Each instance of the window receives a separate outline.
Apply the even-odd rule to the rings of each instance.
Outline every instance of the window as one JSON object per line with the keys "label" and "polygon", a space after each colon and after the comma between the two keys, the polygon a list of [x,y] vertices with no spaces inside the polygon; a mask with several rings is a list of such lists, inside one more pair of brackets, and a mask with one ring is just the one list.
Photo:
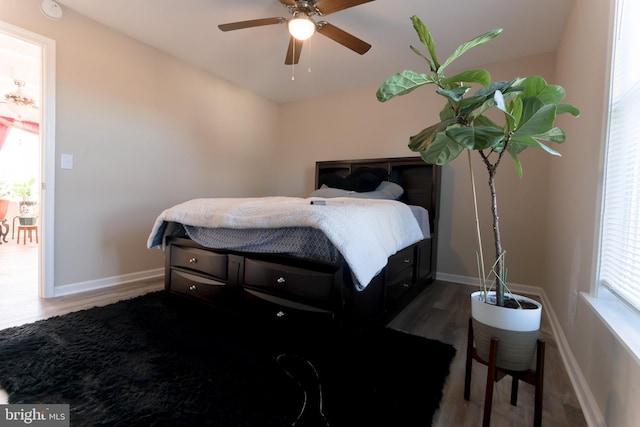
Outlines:
{"label": "window", "polygon": [[640,57],[637,53],[637,48],[640,44],[640,2],[635,0],[619,0],[617,4],[616,19],[616,31],[613,43],[609,120],[606,157],[599,272],[599,283],[640,313],[640,119]]}

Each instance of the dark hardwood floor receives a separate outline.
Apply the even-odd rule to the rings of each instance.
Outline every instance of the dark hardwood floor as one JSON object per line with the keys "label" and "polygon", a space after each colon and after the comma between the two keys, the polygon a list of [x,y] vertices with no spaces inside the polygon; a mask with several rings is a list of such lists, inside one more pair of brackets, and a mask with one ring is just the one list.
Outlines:
{"label": "dark hardwood floor", "polygon": [[[486,376],[486,367],[474,361],[471,394],[471,399],[468,403],[463,397],[465,358],[468,319],[470,314],[469,295],[475,289],[469,286],[437,281],[425,290],[388,325],[393,328],[452,344],[457,350],[445,388],[439,411],[434,416],[433,427],[481,426]],[[161,289],[164,284],[160,281],[125,285],[101,290],[43,300],[37,297],[37,244],[17,245],[14,240],[0,246],[0,329],[30,322],[94,306],[103,305]],[[587,425],[561,359],[555,339],[552,334],[548,318],[543,312],[541,337],[546,343],[546,350],[543,407],[543,426],[563,426],[578,427]],[[507,426],[516,427],[533,425],[533,385],[520,383],[518,404],[515,408],[509,404],[510,388],[510,378],[506,378],[496,384],[494,393],[491,425],[495,427]],[[0,389],[0,404],[7,400]]]}

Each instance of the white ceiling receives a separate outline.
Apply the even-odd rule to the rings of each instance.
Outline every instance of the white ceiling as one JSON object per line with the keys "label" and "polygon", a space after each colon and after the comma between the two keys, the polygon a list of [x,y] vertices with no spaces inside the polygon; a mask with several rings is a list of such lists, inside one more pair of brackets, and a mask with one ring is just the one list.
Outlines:
{"label": "white ceiling", "polygon": [[217,24],[269,17],[289,17],[289,11],[277,0],[112,0],[105,1],[58,0],[64,10],[68,8],[163,51],[277,102],[287,102],[360,87],[379,85],[390,75],[406,68],[426,71],[426,63],[409,49],[409,45],[420,45],[409,18],[413,15],[419,16],[431,30],[437,45],[441,63],[460,44],[488,30],[498,27],[504,28],[504,33],[491,43],[491,48],[484,46],[469,51],[457,65],[478,66],[492,62],[556,50],[573,0],[377,0],[328,15],[322,18],[372,45],[371,50],[362,56],[323,36],[316,34],[306,44],[296,69],[283,65],[289,37],[285,25],[274,25],[224,32],[217,28]]}

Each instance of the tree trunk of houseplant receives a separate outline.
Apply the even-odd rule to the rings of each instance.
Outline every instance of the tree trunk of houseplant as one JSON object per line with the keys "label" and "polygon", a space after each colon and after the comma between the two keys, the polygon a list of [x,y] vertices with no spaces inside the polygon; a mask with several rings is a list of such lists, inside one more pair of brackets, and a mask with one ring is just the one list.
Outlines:
{"label": "tree trunk of houseplant", "polygon": [[[495,179],[497,168],[511,139],[507,138],[502,152],[497,155],[497,159],[492,163],[488,155],[480,150],[480,154],[486,167],[489,177],[488,183],[491,195],[491,207],[496,261],[489,274],[494,276],[495,284],[495,291],[489,291],[492,286],[486,283],[490,278],[485,276],[484,268],[480,269],[481,290],[471,294],[471,308],[474,336],[474,345],[479,356],[485,361],[489,361],[491,338],[498,338],[497,367],[515,371],[524,371],[530,369],[537,343],[541,321],[542,305],[533,299],[511,293],[505,293],[507,277],[504,261],[505,253],[501,244],[496,186]],[[482,254],[482,242],[479,226],[476,191],[470,152],[468,152],[471,181],[475,212],[480,264],[484,267],[484,258]]]}

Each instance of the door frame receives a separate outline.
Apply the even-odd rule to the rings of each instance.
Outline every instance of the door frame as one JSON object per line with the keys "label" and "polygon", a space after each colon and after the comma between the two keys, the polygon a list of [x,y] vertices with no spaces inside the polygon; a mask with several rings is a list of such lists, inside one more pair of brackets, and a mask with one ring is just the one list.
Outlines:
{"label": "door frame", "polygon": [[40,297],[46,298],[55,296],[54,234],[55,171],[55,73],[56,44],[54,40],[26,30],[0,20],[0,32],[8,36],[20,39],[41,48],[41,80],[40,137],[40,173],[41,183],[39,195],[40,225],[40,240],[38,262],[38,293]]}

